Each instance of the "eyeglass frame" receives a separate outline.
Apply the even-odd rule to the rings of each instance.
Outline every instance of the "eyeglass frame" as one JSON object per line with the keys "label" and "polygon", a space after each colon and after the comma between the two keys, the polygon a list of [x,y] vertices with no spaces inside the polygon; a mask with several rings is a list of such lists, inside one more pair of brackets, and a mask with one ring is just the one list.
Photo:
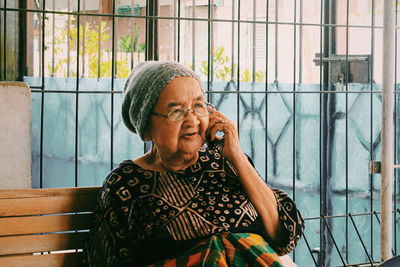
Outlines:
{"label": "eyeglass frame", "polygon": [[187,118],[189,111],[192,111],[194,115],[195,115],[198,117],[204,117],[210,114],[211,114],[210,110],[208,109],[209,107],[214,108],[214,105],[210,104],[212,103],[204,102],[206,106],[208,111],[210,111],[205,115],[200,115],[202,116],[197,115],[194,109],[194,108],[189,109],[187,108],[179,108],[183,110],[184,110],[184,115],[182,119],[178,120],[172,120],[169,118],[169,114],[175,110],[170,110],[167,115],[155,112],[151,112],[151,115],[160,117],[165,118],[169,120],[174,122],[179,121],[185,120]]}

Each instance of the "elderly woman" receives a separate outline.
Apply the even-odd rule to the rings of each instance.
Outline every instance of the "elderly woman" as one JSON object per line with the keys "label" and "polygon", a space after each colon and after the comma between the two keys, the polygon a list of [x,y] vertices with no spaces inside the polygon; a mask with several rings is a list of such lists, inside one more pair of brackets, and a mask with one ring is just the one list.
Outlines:
{"label": "elderly woman", "polygon": [[[138,158],[124,161],[108,175],[99,194],[94,226],[90,233],[85,250],[84,264],[91,266],[283,266],[278,255],[283,255],[293,250],[303,232],[303,219],[290,198],[282,191],[270,188],[257,173],[251,161],[241,149],[236,125],[226,116],[206,102],[200,80],[197,74],[176,62],[154,62],[142,62],[131,72],[125,86],[122,107],[122,118],[129,130],[140,135],[143,140],[152,142],[151,150]],[[218,131],[225,133],[222,142],[216,135]]]}

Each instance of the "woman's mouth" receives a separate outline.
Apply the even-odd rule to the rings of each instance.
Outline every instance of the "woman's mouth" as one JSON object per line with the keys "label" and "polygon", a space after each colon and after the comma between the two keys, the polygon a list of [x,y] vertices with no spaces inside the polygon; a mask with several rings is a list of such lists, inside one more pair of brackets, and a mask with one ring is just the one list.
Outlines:
{"label": "woman's mouth", "polygon": [[196,133],[190,133],[182,135],[181,138],[190,139],[197,137],[198,133],[194,132]]}

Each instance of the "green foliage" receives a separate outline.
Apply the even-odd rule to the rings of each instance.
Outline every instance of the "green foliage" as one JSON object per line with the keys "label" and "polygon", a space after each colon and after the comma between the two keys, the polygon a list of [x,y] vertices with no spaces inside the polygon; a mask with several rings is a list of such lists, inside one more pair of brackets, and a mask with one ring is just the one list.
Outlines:
{"label": "green foliage", "polygon": [[133,43],[132,40],[132,35],[130,34],[125,35],[121,36],[121,38],[118,43],[118,49],[119,51],[128,53],[132,52],[132,44],[133,46],[133,52],[136,52],[141,53],[145,52],[145,43],[140,43],[138,46],[138,42],[140,31],[139,25],[138,27],[136,23],[134,23],[133,26]]}
{"label": "green foliage", "polygon": [[131,40],[131,35],[123,35],[119,41],[118,44],[118,50],[122,52],[131,52],[131,45],[132,47]]}
{"label": "green foliage", "polygon": [[252,79],[251,74],[249,70],[249,69],[246,68],[246,70],[245,68],[241,75],[241,79],[240,79],[241,81],[250,82]]}
{"label": "green foliage", "polygon": [[130,70],[129,63],[126,61],[118,60],[120,61],[116,61],[117,77],[120,78],[127,78],[129,76]]}
{"label": "green foliage", "polygon": [[[231,77],[232,69],[231,62],[229,57],[224,55],[225,48],[222,46],[217,48],[217,49],[213,51],[213,72],[215,76],[216,79],[222,81],[228,81]],[[200,71],[206,76],[208,75],[208,65],[207,61],[203,60],[201,63]],[[236,69],[236,64],[234,64],[234,68]],[[236,72],[234,71],[233,75],[235,76]],[[236,77],[232,77],[233,80]]]}
{"label": "green foliage", "polygon": [[[110,78],[112,74],[112,66],[111,51],[101,47],[106,41],[111,40],[111,35],[107,33],[110,31],[105,21],[101,21],[100,25],[92,25],[88,22],[79,26],[79,47],[80,65],[84,56],[86,64],[85,77],[92,78],[103,77]],[[66,57],[65,49],[68,37],[71,49],[76,49],[78,39],[77,37],[78,31],[77,27],[72,27],[69,32],[65,27],[55,34],[55,40],[54,38],[55,47],[54,52],[56,60],[54,67],[54,76],[67,77],[67,71],[66,69],[68,60]],[[130,69],[130,65],[127,59],[123,59],[121,60],[116,60],[115,63],[118,78],[124,78],[128,76]],[[130,35],[122,37],[119,43],[120,52],[130,52],[130,46],[131,42]],[[134,51],[144,51],[145,47],[141,44],[136,49],[137,39],[140,31],[138,26],[135,25],[135,30]],[[71,52],[70,65],[76,66],[76,53]],[[76,72],[70,73],[70,77],[76,77]],[[52,65],[48,63],[48,67],[50,74]],[[99,55],[101,60],[99,61]]]}
{"label": "green foliage", "polygon": [[256,77],[256,82],[264,82],[265,80],[266,74],[264,70],[259,70],[255,73]]}
{"label": "green foliage", "polygon": [[[224,54],[225,48],[223,46],[216,48],[213,52],[213,71],[216,80],[221,81],[237,80],[237,64],[233,64],[233,70],[232,67],[232,63],[230,57]],[[240,74],[240,81],[245,82],[252,82],[252,76],[251,71],[246,67]],[[255,82],[263,82],[265,79],[265,70],[258,70],[255,74]],[[202,60],[200,68],[200,72],[206,76],[208,75],[208,64],[206,60]]]}

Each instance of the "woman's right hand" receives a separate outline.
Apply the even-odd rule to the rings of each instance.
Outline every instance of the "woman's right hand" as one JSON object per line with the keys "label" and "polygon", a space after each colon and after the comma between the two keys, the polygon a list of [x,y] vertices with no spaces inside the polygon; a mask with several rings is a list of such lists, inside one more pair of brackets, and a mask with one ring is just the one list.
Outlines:
{"label": "woman's right hand", "polygon": [[208,139],[212,144],[217,138],[219,139],[222,137],[217,137],[217,132],[224,132],[223,141],[223,146],[222,153],[224,157],[234,164],[236,160],[244,159],[243,157],[247,159],[240,146],[237,127],[235,123],[222,113],[213,108],[209,116],[209,125],[208,129],[206,133]]}

